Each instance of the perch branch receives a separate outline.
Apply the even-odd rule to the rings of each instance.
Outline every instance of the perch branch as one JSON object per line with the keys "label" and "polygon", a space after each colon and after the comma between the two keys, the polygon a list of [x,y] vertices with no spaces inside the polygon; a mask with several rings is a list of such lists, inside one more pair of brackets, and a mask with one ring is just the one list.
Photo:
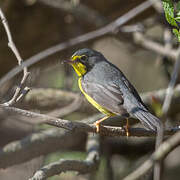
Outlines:
{"label": "perch branch", "polygon": [[[61,128],[71,131],[76,132],[91,132],[95,133],[96,131],[96,126],[93,124],[88,124],[83,122],[64,120],[65,119],[56,118],[42,114],[37,113],[13,107],[9,107],[2,105],[0,105],[0,109],[8,113],[25,116],[31,118],[38,118],[44,120],[44,121],[46,124]],[[125,128],[121,127],[104,126],[100,126],[100,134],[106,136],[126,136],[126,132]],[[130,137],[131,136],[143,137],[148,136],[155,136],[156,134],[155,132],[151,131],[141,128],[129,128]],[[179,131],[180,127],[176,127],[165,131],[165,135],[171,135],[178,131]]]}

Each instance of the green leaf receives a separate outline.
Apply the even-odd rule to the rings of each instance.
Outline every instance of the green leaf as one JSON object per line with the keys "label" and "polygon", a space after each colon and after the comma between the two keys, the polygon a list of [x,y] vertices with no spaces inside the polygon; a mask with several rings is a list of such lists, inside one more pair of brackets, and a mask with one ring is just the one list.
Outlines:
{"label": "green leaf", "polygon": [[176,29],[174,27],[173,32],[178,39],[179,43],[180,41],[180,32]]}
{"label": "green leaf", "polygon": [[177,17],[175,18],[180,17],[180,11],[178,12],[177,13]]}
{"label": "green leaf", "polygon": [[178,27],[176,21],[174,17],[174,8],[173,4],[171,0],[163,0],[163,6],[165,13],[166,18],[169,24],[172,24],[170,25]]}
{"label": "green leaf", "polygon": [[180,16],[179,16],[174,19],[179,22],[180,20]]}

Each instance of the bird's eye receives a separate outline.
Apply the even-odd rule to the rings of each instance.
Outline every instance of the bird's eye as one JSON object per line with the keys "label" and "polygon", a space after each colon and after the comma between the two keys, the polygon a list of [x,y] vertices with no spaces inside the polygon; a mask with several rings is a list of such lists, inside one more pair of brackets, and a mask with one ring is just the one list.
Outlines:
{"label": "bird's eye", "polygon": [[87,59],[87,56],[83,55],[83,57],[82,55],[80,59],[84,61]]}

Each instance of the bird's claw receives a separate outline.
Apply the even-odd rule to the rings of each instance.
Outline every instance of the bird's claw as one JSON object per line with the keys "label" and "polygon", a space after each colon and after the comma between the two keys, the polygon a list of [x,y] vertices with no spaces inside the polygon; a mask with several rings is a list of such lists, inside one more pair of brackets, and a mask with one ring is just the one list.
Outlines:
{"label": "bird's claw", "polygon": [[95,122],[94,124],[96,127],[96,133],[99,133],[100,129],[100,123],[99,122]]}

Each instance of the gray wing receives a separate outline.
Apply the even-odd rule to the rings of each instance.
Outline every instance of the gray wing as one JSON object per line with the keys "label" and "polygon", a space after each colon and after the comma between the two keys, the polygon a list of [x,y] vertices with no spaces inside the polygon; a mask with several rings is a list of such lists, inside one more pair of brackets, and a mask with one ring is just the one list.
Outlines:
{"label": "gray wing", "polygon": [[104,86],[98,83],[88,82],[87,80],[84,84],[84,82],[82,79],[81,83],[83,90],[99,104],[108,110],[114,113],[119,115],[126,116],[128,115],[127,111],[123,108],[123,104],[124,100],[123,101],[122,93],[118,87],[115,86],[117,85],[112,84],[110,85],[106,84],[106,86]]}
{"label": "gray wing", "polygon": [[128,89],[134,96],[142,105],[146,107],[138,93],[134,87],[123,74],[122,77],[123,78],[121,78],[124,83]]}

